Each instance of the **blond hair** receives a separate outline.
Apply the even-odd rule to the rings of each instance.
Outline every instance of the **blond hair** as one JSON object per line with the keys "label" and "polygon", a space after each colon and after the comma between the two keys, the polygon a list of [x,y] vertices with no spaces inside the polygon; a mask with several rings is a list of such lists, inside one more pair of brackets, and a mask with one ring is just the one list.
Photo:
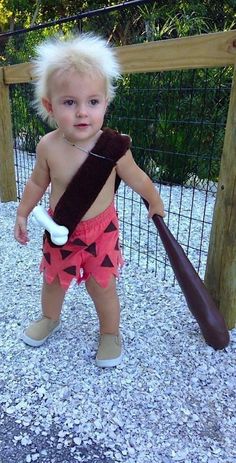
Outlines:
{"label": "blond hair", "polygon": [[32,73],[35,80],[35,94],[34,105],[38,114],[52,126],[56,126],[53,118],[47,111],[42,103],[42,98],[48,98],[49,86],[49,79],[53,73],[59,70],[68,70],[72,68],[76,69],[80,74],[98,75],[104,78],[106,86],[106,96],[109,102],[112,100],[115,94],[115,87],[113,82],[120,77],[120,67],[114,51],[103,38],[90,33],[85,33],[78,36],[67,39],[56,37],[46,40],[36,47],[36,57],[32,61]]}

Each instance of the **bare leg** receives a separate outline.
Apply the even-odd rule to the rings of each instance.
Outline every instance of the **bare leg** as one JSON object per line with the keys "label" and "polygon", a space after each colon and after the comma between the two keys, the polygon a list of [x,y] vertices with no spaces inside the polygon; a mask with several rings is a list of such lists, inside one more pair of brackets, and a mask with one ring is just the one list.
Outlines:
{"label": "bare leg", "polygon": [[119,299],[117,294],[115,277],[112,276],[108,286],[105,289],[98,285],[98,284],[92,276],[86,282],[86,288],[95,305],[96,310],[98,315],[100,327],[100,334],[109,334],[118,335],[119,331],[120,313],[120,306]]}
{"label": "bare leg", "polygon": [[60,286],[58,277],[50,284],[47,283],[44,278],[42,289],[41,297],[42,309],[43,315],[55,321],[59,319],[60,316],[65,295],[65,290]]}

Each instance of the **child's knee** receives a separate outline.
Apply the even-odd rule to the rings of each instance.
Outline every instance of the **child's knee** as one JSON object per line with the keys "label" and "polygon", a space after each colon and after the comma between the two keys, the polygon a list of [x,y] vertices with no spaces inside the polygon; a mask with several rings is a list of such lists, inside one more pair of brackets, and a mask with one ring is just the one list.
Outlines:
{"label": "child's knee", "polygon": [[102,296],[116,294],[116,280],[113,274],[111,276],[106,286],[103,286],[97,282],[95,278],[91,276],[86,282],[86,288],[88,292],[91,297]]}

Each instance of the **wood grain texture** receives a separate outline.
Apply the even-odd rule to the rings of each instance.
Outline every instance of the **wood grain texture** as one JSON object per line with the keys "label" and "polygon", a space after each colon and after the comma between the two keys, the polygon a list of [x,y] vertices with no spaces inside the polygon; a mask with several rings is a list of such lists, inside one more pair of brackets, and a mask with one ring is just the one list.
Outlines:
{"label": "wood grain texture", "polygon": [[215,33],[162,41],[152,42],[137,45],[125,46],[118,49],[118,54],[124,73],[145,72],[173,70],[212,67],[220,67],[230,65],[236,63],[236,30],[231,31]]}
{"label": "wood grain texture", "polygon": [[8,86],[4,84],[3,74],[3,70],[0,68],[0,109],[1,107],[0,116],[0,200],[3,202],[11,201],[15,201],[17,196],[16,193],[16,182],[14,166],[13,141],[12,134],[12,128],[10,108],[9,90]]}
{"label": "wood grain texture", "polygon": [[205,278],[205,284],[211,293],[226,321],[228,328],[231,329],[235,327],[236,317],[236,71],[235,69],[233,80],[227,120],[225,136],[218,186],[217,196],[215,204],[210,240]]}
{"label": "wood grain texture", "polygon": [[[236,63],[236,30],[221,32],[193,36],[176,39],[171,39],[134,45],[130,45],[116,48],[119,60],[121,64],[123,73],[139,73],[198,68],[215,67],[221,67],[234,64]],[[31,65],[28,63],[13,65],[4,67],[4,78],[6,84],[21,83],[29,82],[33,79],[31,69]]]}

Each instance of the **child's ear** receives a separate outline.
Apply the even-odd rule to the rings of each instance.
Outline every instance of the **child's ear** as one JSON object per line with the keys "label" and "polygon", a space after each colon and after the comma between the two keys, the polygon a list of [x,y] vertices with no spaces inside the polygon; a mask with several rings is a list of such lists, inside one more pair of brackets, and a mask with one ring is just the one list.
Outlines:
{"label": "child's ear", "polygon": [[48,113],[52,113],[52,105],[50,101],[51,100],[45,99],[47,98],[42,98],[42,103],[44,107]]}

